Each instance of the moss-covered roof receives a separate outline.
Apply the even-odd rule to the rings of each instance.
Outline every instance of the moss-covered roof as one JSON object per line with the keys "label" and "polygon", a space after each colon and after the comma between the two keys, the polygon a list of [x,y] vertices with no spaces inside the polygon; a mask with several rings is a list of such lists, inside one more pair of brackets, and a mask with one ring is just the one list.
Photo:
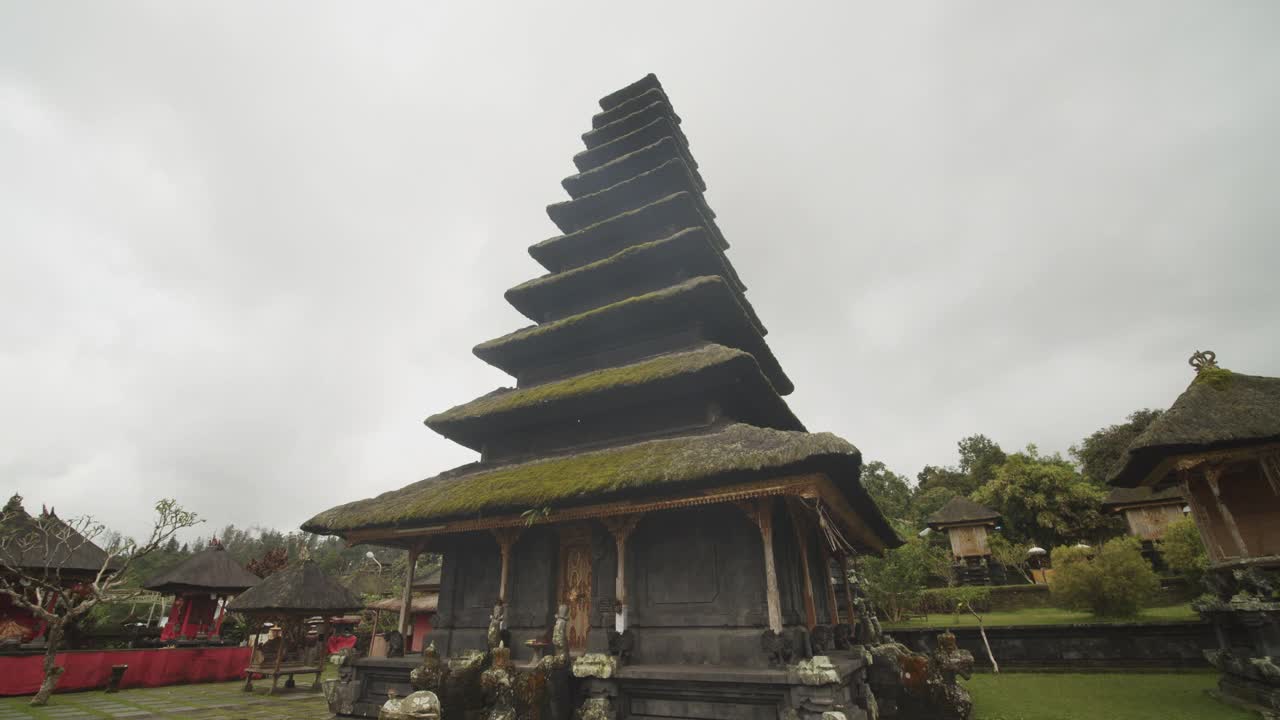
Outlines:
{"label": "moss-covered roof", "polygon": [[[861,455],[853,445],[831,433],[809,433],[773,430],[737,423],[717,432],[654,440],[511,465],[491,466],[473,463],[372,498],[342,505],[316,515],[301,526],[309,532],[337,534],[359,529],[394,526],[409,527],[455,519],[516,513],[549,506],[558,508],[602,502],[638,492],[671,489],[683,484],[707,481],[735,472],[777,470],[822,457],[837,457],[859,464]],[[856,466],[852,475],[856,484]]]}
{"label": "moss-covered roof", "polygon": [[[108,560],[107,553],[51,511],[42,511],[39,516],[32,516],[23,508],[21,496],[14,494],[4,507],[0,522],[0,563],[41,574],[46,571],[53,575],[81,576],[98,572]],[[116,564],[113,560],[109,567],[114,568]]]}
{"label": "moss-covered roof", "polygon": [[690,191],[681,191],[666,195],[638,208],[623,213],[578,231],[553,237],[534,244],[527,249],[531,256],[551,272],[558,272],[609,257],[628,247],[670,235],[681,229],[692,227],[704,227],[710,235],[716,248],[723,251],[729,246],[716,226],[701,210],[700,204]]}
{"label": "moss-covered roof", "polygon": [[[674,137],[666,136],[643,147],[631,151],[589,170],[572,175],[562,180],[562,186],[571,197],[578,197],[605,189],[655,168],[668,161],[676,159],[684,160],[687,166],[690,162],[689,157],[684,154],[683,148]],[[698,171],[690,166],[698,190],[705,191],[707,186]]]}
{"label": "moss-covered roof", "polygon": [[426,424],[435,431],[466,446],[479,450],[495,435],[554,420],[558,417],[602,414],[623,407],[652,403],[655,398],[683,396],[694,393],[715,398],[747,415],[736,416],[764,426],[799,430],[803,427],[762,373],[752,354],[716,344],[705,344],[694,349],[658,355],[633,363],[600,369],[529,387],[499,390],[427,418]]}
{"label": "moss-covered roof", "polygon": [[246,570],[219,545],[214,545],[189,557],[173,568],[150,577],[143,584],[143,588],[166,594],[175,594],[191,591],[211,591],[238,592],[253,586],[259,582],[259,578]]}
{"label": "moss-covered roof", "polygon": [[640,278],[657,283],[654,288],[676,282],[678,272],[699,276],[720,275],[739,293],[738,300],[744,312],[762,336],[767,332],[742,293],[745,289],[725,256],[715,246],[705,226],[683,228],[672,234],[647,242],[628,247],[609,257],[562,272],[550,274],[524,282],[507,290],[504,296],[515,308],[531,319],[542,321],[562,317],[568,313],[561,308],[575,308],[581,311],[609,304],[609,291],[614,288],[634,286]]}
{"label": "moss-covered roof", "polygon": [[926,518],[926,524],[932,527],[970,523],[982,523],[993,522],[1001,518],[998,513],[982,505],[963,496],[956,496],[940,509]]}
{"label": "moss-covered roof", "polygon": [[738,300],[741,296],[721,276],[700,276],[663,289],[628,298],[605,306],[540,325],[531,326],[476,346],[473,351],[477,357],[514,375],[526,367],[546,365],[552,357],[570,357],[638,334],[651,328],[677,330],[701,320],[709,340],[751,352],[779,394],[788,395],[794,387]]}
{"label": "moss-covered roof", "polygon": [[1165,457],[1192,452],[1280,441],[1280,378],[1246,375],[1215,367],[1202,370],[1168,410],[1150,424],[1129,446],[1123,464],[1110,480],[1112,484],[1131,487],[1142,483]]}
{"label": "moss-covered roof", "polygon": [[228,610],[242,613],[303,615],[334,614],[362,609],[363,603],[346,587],[324,573],[314,561],[308,559],[298,562],[263,579],[256,585],[242,593],[228,603]]}
{"label": "moss-covered roof", "polygon": [[699,209],[710,221],[716,216],[702,197],[692,170],[683,159],[677,158],[604,189],[566,201],[548,205],[546,211],[551,220],[565,233],[572,233],[603,222],[674,193],[683,191],[690,192],[699,205]]}
{"label": "moss-covered roof", "polygon": [[1103,502],[1103,507],[1108,509],[1128,506],[1157,505],[1180,503],[1185,500],[1180,487],[1174,486],[1157,491],[1145,486],[1135,488],[1117,487],[1112,489]]}

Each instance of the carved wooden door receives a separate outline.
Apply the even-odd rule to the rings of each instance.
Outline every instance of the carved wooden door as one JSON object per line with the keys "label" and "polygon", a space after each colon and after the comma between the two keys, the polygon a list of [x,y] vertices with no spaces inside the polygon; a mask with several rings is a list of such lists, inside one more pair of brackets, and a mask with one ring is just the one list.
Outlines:
{"label": "carved wooden door", "polygon": [[569,615],[567,624],[568,644],[570,652],[582,652],[586,649],[590,623],[592,588],[592,566],[591,537],[589,528],[566,532],[562,535],[561,556],[561,600],[568,605]]}

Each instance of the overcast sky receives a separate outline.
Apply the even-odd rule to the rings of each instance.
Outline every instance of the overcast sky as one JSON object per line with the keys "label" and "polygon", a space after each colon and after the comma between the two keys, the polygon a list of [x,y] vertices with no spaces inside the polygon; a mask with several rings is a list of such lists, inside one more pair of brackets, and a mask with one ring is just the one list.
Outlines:
{"label": "overcast sky", "polygon": [[1010,451],[1031,442],[1055,452],[1140,407],[1167,407],[1193,376],[1186,357],[1213,348],[1226,368],[1279,376],[1280,2],[848,3],[318,3],[76,3],[0,1],[0,488],[136,533],[146,528],[154,500],[170,495],[219,525],[293,527],[325,507],[387,491],[475,457],[423,427],[422,418],[511,381],[470,354],[471,346],[527,324],[502,298],[503,290],[542,272],[524,249],[556,232],[543,207],[565,198],[560,186],[601,95],[656,71],[681,115],[740,274],[797,389],[790,403],[811,430],[833,430],[902,474],[956,461],[956,440],[983,431]]}

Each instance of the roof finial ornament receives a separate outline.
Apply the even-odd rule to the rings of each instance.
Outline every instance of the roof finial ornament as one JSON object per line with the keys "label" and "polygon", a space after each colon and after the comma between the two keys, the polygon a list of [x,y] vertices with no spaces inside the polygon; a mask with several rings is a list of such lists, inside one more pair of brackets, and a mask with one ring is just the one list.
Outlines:
{"label": "roof finial ornament", "polygon": [[1197,350],[1189,360],[1189,364],[1196,369],[1197,374],[1209,369],[1215,369],[1219,367],[1216,361],[1216,354],[1212,351],[1201,351]]}

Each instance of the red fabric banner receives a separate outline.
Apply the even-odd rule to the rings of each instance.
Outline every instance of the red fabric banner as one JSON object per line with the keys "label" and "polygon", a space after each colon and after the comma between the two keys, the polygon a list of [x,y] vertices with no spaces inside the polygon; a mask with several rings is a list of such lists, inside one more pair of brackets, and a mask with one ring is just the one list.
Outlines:
{"label": "red fabric banner", "polygon": [[333,655],[344,649],[355,647],[358,638],[354,635],[340,636],[342,635],[332,635],[327,640],[327,645],[326,649],[328,654]]}
{"label": "red fabric banner", "polygon": [[[66,669],[54,693],[105,687],[113,665],[125,664],[129,666],[122,679],[121,688],[154,687],[165,685],[230,681],[241,677],[250,660],[251,647],[209,647],[205,648],[168,648],[129,650],[73,651],[58,654],[57,663]],[[0,656],[0,696],[35,694],[43,680],[42,655]]]}

